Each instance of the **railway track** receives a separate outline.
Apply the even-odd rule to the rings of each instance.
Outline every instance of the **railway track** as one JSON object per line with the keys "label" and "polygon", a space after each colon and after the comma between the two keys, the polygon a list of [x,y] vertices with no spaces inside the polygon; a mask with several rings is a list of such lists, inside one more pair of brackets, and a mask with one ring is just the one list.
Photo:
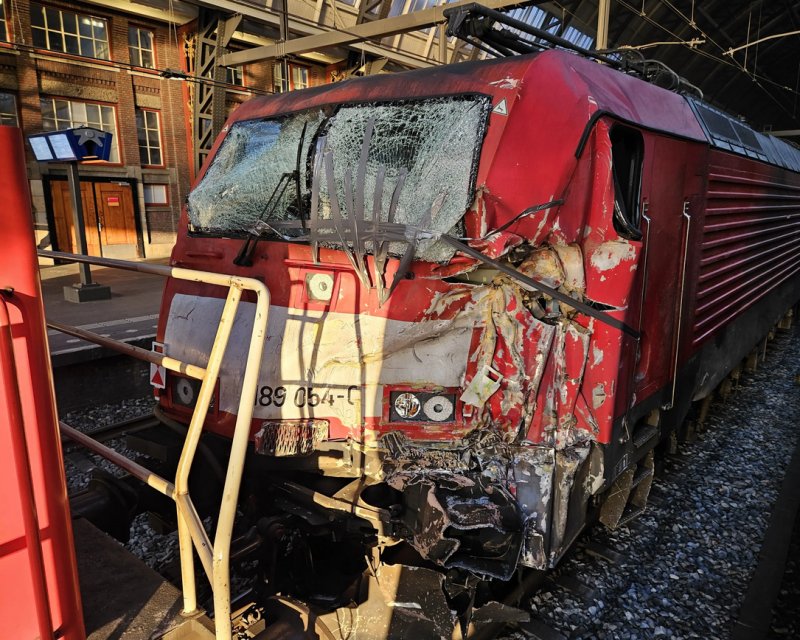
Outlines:
{"label": "railway track", "polygon": [[[800,330],[778,334],[766,349],[766,355],[748,375],[735,375],[716,398],[695,442],[683,444],[676,455],[665,456],[646,512],[627,526],[611,532],[598,525],[592,527],[530,601],[536,631],[520,625],[523,638],[627,639],[654,638],[762,638],[769,627],[773,605],[785,564],[785,539],[783,555],[776,548],[774,526],[782,527],[782,536],[790,535],[797,508],[797,469],[800,428],[794,418],[800,414],[800,388],[796,381],[800,360]],[[774,524],[777,514],[782,523]]]}
{"label": "railway track", "polygon": [[[125,419],[114,423],[101,425],[94,428],[81,429],[82,432],[100,442],[105,442],[134,433],[158,426],[159,422],[155,416],[151,414],[137,416]],[[62,446],[65,456],[69,456],[79,451],[85,451],[81,445],[62,435],[61,440]]]}

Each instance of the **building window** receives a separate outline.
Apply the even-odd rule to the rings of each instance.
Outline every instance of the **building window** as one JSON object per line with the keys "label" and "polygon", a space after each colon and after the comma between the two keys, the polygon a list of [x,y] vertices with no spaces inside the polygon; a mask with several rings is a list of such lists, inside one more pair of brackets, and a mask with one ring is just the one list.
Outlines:
{"label": "building window", "polygon": [[44,6],[32,3],[30,7],[33,43],[35,47],[65,53],[108,60],[110,57],[107,22],[103,19]]}
{"label": "building window", "polygon": [[113,134],[109,162],[116,163],[120,162],[115,110],[114,106],[91,103],[87,103],[56,98],[42,98],[40,104],[44,131],[51,131],[82,126],[90,126]]}
{"label": "building window", "polygon": [[240,86],[244,86],[244,79],[243,66],[240,65],[236,66],[232,66],[226,67],[226,80],[227,84],[231,85]]}
{"label": "building window", "polygon": [[[309,86],[309,68],[302,66],[293,64],[289,64],[289,85],[288,90],[295,90],[304,89]],[[284,89],[282,66],[279,62],[273,65],[273,93],[281,93]]]}
{"label": "building window", "polygon": [[308,68],[294,65],[289,65],[291,84],[291,90],[303,89],[308,87]]}
{"label": "building window", "polygon": [[164,184],[143,184],[144,200],[146,206],[168,206],[168,185]]}
{"label": "building window", "polygon": [[8,28],[7,24],[5,4],[4,0],[0,0],[0,41],[8,41]]}
{"label": "building window", "polygon": [[16,100],[14,94],[4,93],[0,93],[0,125],[13,126],[18,126],[18,121],[16,104]]}
{"label": "building window", "polygon": [[283,82],[283,68],[280,62],[273,65],[273,93],[281,93],[284,91]]}
{"label": "building window", "polygon": [[141,165],[148,165],[161,166],[163,163],[162,159],[159,114],[157,111],[153,111],[137,109],[136,114],[136,118],[140,159]]}
{"label": "building window", "polygon": [[154,36],[152,31],[132,26],[129,29],[128,39],[130,59],[131,65],[140,67],[155,69],[154,41]]}

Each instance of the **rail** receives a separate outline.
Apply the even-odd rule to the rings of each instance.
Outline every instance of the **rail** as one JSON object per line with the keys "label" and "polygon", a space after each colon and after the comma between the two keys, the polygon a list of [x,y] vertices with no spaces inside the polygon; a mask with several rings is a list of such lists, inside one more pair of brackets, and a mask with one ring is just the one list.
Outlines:
{"label": "rail", "polygon": [[[198,611],[193,556],[195,549],[212,586],[215,616],[215,632],[217,640],[231,640],[230,567],[230,548],[237,501],[248,443],[258,376],[266,331],[270,298],[268,288],[259,280],[189,269],[49,251],[37,251],[40,257],[121,269],[225,287],[228,291],[211,352],[205,367],[190,364],[59,323],[47,323],[53,328],[200,380],[201,386],[179,460],[174,484],[60,422],[64,435],[84,445],[175,501],[177,514],[184,615],[191,615]],[[232,329],[238,305],[244,290],[254,291],[256,298],[256,308],[240,398],[215,536],[212,544],[195,509],[188,490],[189,475]]]}

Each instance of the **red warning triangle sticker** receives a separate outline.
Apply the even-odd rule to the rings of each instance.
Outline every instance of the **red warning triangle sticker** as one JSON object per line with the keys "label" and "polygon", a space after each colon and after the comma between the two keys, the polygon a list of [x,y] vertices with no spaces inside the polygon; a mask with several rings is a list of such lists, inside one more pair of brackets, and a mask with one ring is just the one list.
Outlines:
{"label": "red warning triangle sticker", "polygon": [[165,389],[165,379],[166,371],[164,367],[151,363],[150,376],[150,382],[153,387],[160,389]]}
{"label": "red warning triangle sticker", "polygon": [[164,384],[163,380],[162,379],[161,374],[158,368],[156,368],[155,372],[151,379],[151,383],[155,386],[160,386]]}
{"label": "red warning triangle sticker", "polygon": [[508,111],[506,99],[504,98],[492,109],[493,113],[500,115],[508,115]]}

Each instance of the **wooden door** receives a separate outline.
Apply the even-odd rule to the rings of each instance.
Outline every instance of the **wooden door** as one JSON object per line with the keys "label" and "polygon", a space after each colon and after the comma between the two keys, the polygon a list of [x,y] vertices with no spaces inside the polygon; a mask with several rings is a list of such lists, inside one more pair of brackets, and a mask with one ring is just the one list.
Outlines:
{"label": "wooden door", "polygon": [[94,186],[95,201],[100,225],[100,235],[103,246],[122,245],[131,245],[135,247],[137,243],[137,239],[134,215],[132,189],[130,183],[102,182],[96,182]]}
{"label": "wooden door", "polygon": [[[59,180],[50,181],[50,188],[52,200],[55,229],[59,250],[72,253],[77,252],[77,240],[73,220],[71,199],[68,182]],[[81,182],[81,194],[88,255],[101,256],[100,238],[99,236],[93,185],[88,182]]]}

